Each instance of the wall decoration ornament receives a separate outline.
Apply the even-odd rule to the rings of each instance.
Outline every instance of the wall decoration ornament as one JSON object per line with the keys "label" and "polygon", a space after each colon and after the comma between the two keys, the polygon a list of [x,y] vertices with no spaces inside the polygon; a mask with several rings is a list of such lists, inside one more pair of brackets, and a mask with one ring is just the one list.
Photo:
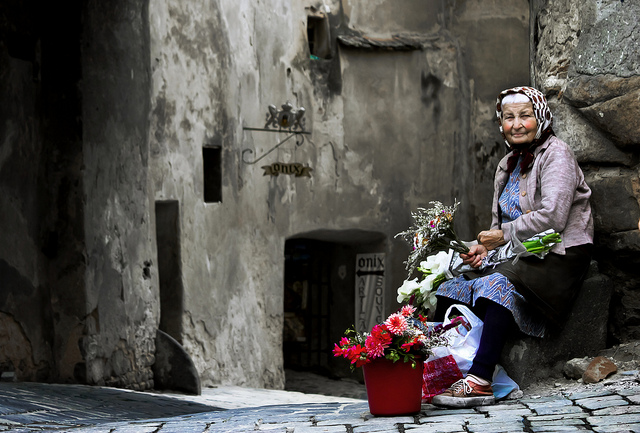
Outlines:
{"label": "wall decoration ornament", "polygon": [[306,111],[304,107],[299,107],[297,110],[289,101],[281,106],[282,110],[278,110],[275,105],[272,104],[268,106],[267,120],[264,128],[274,128],[304,131],[304,125],[305,121],[304,116]]}
{"label": "wall decoration ornament", "polygon": [[244,127],[243,130],[268,132],[284,132],[290,134],[262,155],[256,158],[251,162],[244,157],[247,153],[252,154],[253,150],[245,148],[242,152],[242,159],[245,164],[254,164],[262,159],[293,137],[296,137],[296,145],[301,146],[305,140],[304,135],[310,135],[311,133],[305,130],[305,107],[299,107],[297,108],[287,101],[285,104],[282,104],[280,110],[274,104],[268,105],[268,111],[266,115],[266,122],[263,128],[258,128]]}

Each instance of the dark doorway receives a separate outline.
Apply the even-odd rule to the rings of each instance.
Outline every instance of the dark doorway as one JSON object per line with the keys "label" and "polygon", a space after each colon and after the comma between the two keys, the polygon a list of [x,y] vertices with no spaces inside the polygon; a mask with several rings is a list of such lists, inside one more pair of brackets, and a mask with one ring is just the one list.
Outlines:
{"label": "dark doorway", "polygon": [[156,223],[156,230],[159,276],[160,302],[160,329],[182,344],[183,286],[182,282],[180,252],[179,207],[179,201],[163,201],[155,203]]}
{"label": "dark doorway", "polygon": [[352,375],[345,360],[334,358],[332,352],[335,343],[339,341],[346,329],[355,323],[355,268],[356,246],[314,239],[301,238],[285,241],[285,269],[283,351],[285,369],[310,372],[331,377],[344,377]]}
{"label": "dark doorway", "polygon": [[332,301],[330,278],[330,263],[327,259],[331,246],[323,242],[307,240],[291,240],[285,244],[285,312],[284,341],[285,368],[312,370],[327,370],[329,366],[330,338],[330,305]]}

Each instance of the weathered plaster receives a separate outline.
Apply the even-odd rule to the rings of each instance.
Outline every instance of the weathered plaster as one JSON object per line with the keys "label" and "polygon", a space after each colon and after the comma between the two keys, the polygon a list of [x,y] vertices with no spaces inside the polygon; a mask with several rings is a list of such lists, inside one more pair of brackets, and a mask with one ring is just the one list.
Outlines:
{"label": "weathered plaster", "polygon": [[[532,1],[531,54],[529,50],[529,2],[467,0],[454,2],[384,1],[235,1],[119,0],[114,3],[88,2],[82,9],[81,51],[74,56],[82,68],[64,82],[62,73],[46,84],[58,90],[56,116],[37,112],[38,85],[32,83],[35,63],[9,58],[3,48],[0,59],[14,75],[0,79],[2,98],[12,102],[1,107],[0,188],[1,222],[16,229],[0,234],[4,269],[26,289],[1,300],[31,345],[32,371],[53,365],[59,380],[144,388],[153,386],[154,339],[160,320],[155,202],[178,204],[179,268],[183,299],[176,313],[182,320],[179,340],[190,354],[205,386],[218,383],[281,388],[283,384],[284,251],[287,239],[304,238],[328,243],[332,285],[340,292],[336,302],[352,303],[353,257],[360,253],[386,253],[386,312],[396,309],[395,290],[406,276],[403,263],[410,247],[393,236],[410,225],[410,211],[433,200],[462,202],[457,220],[459,233],[469,240],[489,225],[493,172],[505,149],[494,120],[496,95],[505,88],[528,83],[530,76],[551,98],[559,135],[567,140],[583,163],[596,198],[599,246],[633,263],[638,206],[637,128],[621,131],[626,119],[632,125],[638,84],[632,57],[637,25],[622,18],[630,2],[592,0],[579,7],[572,2]],[[262,155],[288,135],[243,130],[263,126],[268,104],[305,106],[309,136],[297,147],[293,138],[256,165],[242,161],[245,148],[253,151],[248,160]],[[202,146],[220,146],[222,163],[222,202],[204,203]],[[617,333],[624,338],[634,334],[632,301],[638,296],[625,270],[615,269],[619,284]],[[398,33],[418,42],[407,51],[357,49],[338,42],[338,35],[356,35],[386,39]],[[331,52],[328,57],[312,61],[307,43],[307,19],[327,15]],[[264,176],[261,165],[277,161],[307,163],[313,170],[310,178]],[[603,62],[583,57],[606,34],[620,46],[609,47]],[[14,313],[23,305],[38,304],[43,316],[32,320]],[[609,122],[622,101],[628,108],[628,116]],[[620,210],[609,220],[601,209],[610,207]],[[81,95],[81,109],[67,102]]]}
{"label": "weathered plaster", "polygon": [[93,314],[81,343],[84,367],[81,363],[77,369],[86,369],[86,382],[144,389],[153,386],[150,375],[158,317],[157,271],[152,265],[155,259],[151,218],[152,201],[148,194],[148,123],[149,80],[147,64],[139,59],[149,59],[148,25],[145,1],[109,3],[90,2],[86,10],[85,43],[83,47],[83,130],[86,250],[88,271],[85,277],[87,300],[85,315]]}

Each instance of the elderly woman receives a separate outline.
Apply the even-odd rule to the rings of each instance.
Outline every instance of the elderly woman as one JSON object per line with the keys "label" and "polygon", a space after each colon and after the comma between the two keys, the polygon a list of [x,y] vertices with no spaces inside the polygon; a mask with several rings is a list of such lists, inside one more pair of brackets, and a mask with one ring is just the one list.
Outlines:
{"label": "elderly woman", "polygon": [[495,175],[491,230],[479,232],[477,245],[471,247],[469,253],[461,256],[465,264],[478,268],[488,251],[506,243],[514,237],[522,241],[551,228],[560,234],[562,242],[556,245],[544,259],[533,257],[522,258],[514,265],[510,260],[496,267],[468,273],[443,283],[437,290],[438,302],[434,320],[442,322],[446,310],[451,304],[460,303],[469,304],[484,322],[480,344],[472,365],[466,377],[455,383],[445,392],[433,398],[433,404],[456,407],[469,407],[494,403],[491,385],[494,371],[508,334],[517,329],[528,335],[542,337],[548,324],[561,323],[567,307],[573,300],[590,263],[593,238],[593,224],[589,199],[591,192],[569,146],[556,137],[552,129],[552,115],[543,94],[532,87],[517,87],[501,92],[497,100],[497,114],[501,132],[506,141],[509,152],[500,162]]}

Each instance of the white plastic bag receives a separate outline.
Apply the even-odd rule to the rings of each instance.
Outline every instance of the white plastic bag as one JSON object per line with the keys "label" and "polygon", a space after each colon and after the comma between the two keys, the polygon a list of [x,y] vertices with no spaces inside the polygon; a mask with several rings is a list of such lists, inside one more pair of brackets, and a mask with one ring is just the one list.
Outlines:
{"label": "white plastic bag", "polygon": [[449,307],[445,314],[445,318],[443,323],[444,327],[452,322],[449,318],[453,309],[458,310],[463,317],[463,323],[456,327],[448,331],[444,334],[449,342],[449,346],[434,348],[432,358],[439,358],[451,354],[456,361],[461,372],[465,375],[470,368],[478,348],[483,327],[483,323],[467,306],[456,304]]}
{"label": "white plastic bag", "polygon": [[[462,374],[466,375],[472,364],[479,346],[481,336],[483,327],[483,323],[467,306],[459,304],[454,304],[447,310],[443,324],[445,326],[451,323],[449,317],[454,309],[458,311],[463,318],[462,324],[444,333],[450,345],[442,347],[437,347],[433,348],[433,354],[426,360],[428,361],[452,355],[456,362]],[[519,386],[509,377],[504,369],[498,365],[494,372],[492,387],[496,398],[501,398],[505,397],[515,390],[519,390]]]}
{"label": "white plastic bag", "polygon": [[505,397],[513,393],[515,395],[514,391],[520,391],[518,384],[512,379],[508,375],[505,369],[500,365],[496,365],[493,377],[492,383],[492,387],[494,395],[497,399]]}

